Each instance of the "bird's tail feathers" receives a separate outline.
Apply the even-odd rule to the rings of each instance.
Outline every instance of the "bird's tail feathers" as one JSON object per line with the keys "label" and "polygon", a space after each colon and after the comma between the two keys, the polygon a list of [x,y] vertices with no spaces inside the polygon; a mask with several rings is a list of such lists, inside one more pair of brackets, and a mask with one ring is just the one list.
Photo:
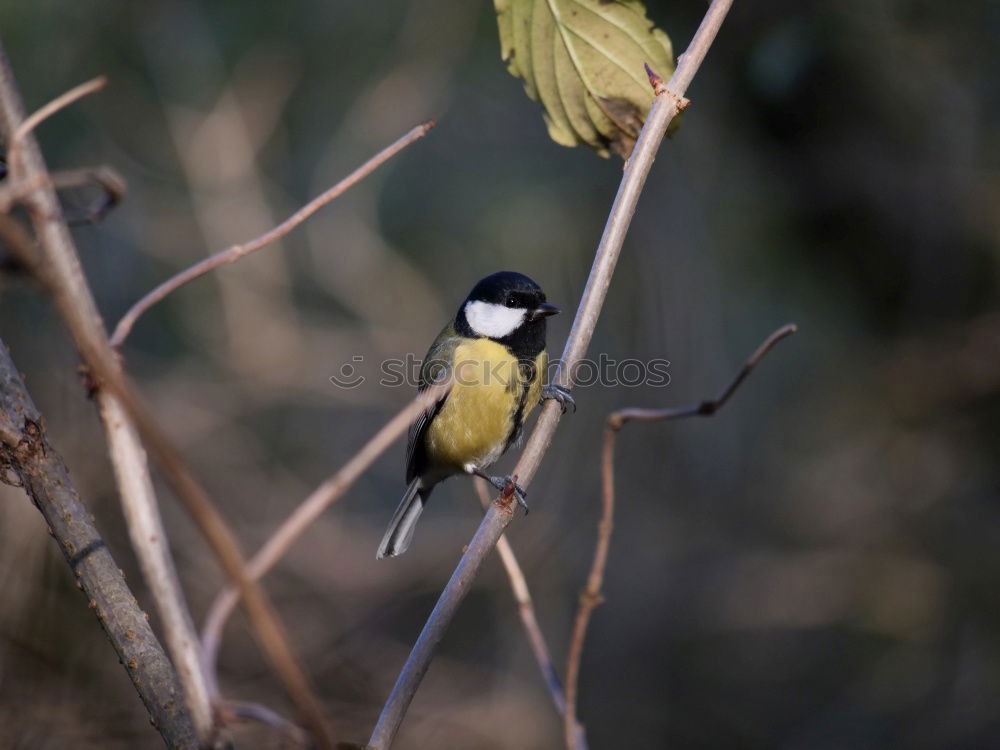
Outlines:
{"label": "bird's tail feathers", "polygon": [[401,555],[407,550],[411,542],[415,527],[430,494],[432,488],[424,488],[421,481],[420,477],[416,477],[409,485],[390,522],[376,554],[377,559]]}

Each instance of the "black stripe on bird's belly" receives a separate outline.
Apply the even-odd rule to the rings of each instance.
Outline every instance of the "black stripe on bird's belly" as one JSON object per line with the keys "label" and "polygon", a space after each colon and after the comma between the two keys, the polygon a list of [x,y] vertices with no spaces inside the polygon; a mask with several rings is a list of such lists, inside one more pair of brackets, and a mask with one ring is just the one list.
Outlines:
{"label": "black stripe on bird's belly", "polygon": [[525,323],[508,336],[497,340],[508,348],[518,359],[521,390],[513,420],[513,427],[504,447],[504,453],[516,442],[520,435],[526,411],[528,394],[536,378],[544,377],[544,373],[536,372],[538,356],[545,350],[546,338],[546,321],[544,317]]}
{"label": "black stripe on bird's belly", "polygon": [[526,407],[526,402],[532,384],[539,375],[536,371],[536,365],[534,359],[519,358],[518,364],[520,379],[520,392],[513,418],[512,429],[503,448],[504,454],[518,439],[522,430]]}

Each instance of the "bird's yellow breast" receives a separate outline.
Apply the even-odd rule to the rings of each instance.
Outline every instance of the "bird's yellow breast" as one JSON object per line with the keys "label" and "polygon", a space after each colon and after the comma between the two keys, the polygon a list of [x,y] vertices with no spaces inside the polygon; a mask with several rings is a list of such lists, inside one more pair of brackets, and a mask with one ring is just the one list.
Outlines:
{"label": "bird's yellow breast", "polygon": [[428,453],[437,462],[451,465],[460,470],[469,463],[484,468],[500,457],[514,428],[517,410],[527,385],[523,414],[524,419],[538,401],[545,368],[544,352],[536,361],[536,372],[531,384],[526,382],[516,359],[505,346],[488,339],[473,339],[456,346],[453,367],[455,381],[447,400],[430,425],[426,436]]}

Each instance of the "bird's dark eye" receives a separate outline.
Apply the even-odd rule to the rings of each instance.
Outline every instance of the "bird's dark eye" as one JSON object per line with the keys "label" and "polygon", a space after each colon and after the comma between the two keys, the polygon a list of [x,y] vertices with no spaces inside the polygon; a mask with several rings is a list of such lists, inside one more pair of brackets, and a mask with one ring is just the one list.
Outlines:
{"label": "bird's dark eye", "polygon": [[505,306],[509,308],[513,308],[517,306],[517,302],[513,296],[508,296],[505,301]]}

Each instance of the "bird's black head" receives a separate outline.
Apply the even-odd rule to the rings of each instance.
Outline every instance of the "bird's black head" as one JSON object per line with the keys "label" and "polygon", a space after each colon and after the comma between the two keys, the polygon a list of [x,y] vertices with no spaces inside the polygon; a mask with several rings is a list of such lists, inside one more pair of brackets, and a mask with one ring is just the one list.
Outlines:
{"label": "bird's black head", "polygon": [[531,279],[521,273],[502,271],[486,277],[477,283],[461,306],[456,316],[455,326],[458,333],[465,336],[490,338],[506,345],[520,358],[532,359],[545,348],[546,318],[560,311],[554,306],[547,303],[544,291]]}

